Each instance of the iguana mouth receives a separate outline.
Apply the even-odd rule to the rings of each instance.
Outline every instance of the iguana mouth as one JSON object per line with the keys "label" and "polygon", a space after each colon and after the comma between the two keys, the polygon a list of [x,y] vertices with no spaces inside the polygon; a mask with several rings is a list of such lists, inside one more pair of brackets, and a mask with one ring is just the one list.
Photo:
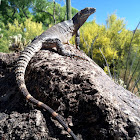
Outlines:
{"label": "iguana mouth", "polygon": [[89,13],[92,14],[95,12],[96,12],[96,8],[87,8],[89,9]]}

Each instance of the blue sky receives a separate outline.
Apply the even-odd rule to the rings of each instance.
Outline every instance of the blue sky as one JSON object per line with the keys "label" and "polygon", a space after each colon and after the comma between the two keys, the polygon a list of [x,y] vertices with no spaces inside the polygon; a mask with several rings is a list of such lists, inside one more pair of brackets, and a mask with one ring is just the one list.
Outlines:
{"label": "blue sky", "polygon": [[[99,24],[105,24],[105,22],[107,18],[107,16],[115,12],[119,18],[125,18],[126,24],[127,22],[126,28],[130,30],[134,30],[135,29],[137,25],[140,20],[140,0],[71,0],[71,6],[79,10],[84,9],[86,7],[92,7],[96,8],[96,13],[90,16],[88,20],[89,21],[93,20],[94,17],[96,17],[96,22]],[[64,2],[61,2],[61,5],[64,5]],[[60,2],[60,0],[59,0],[59,4]]]}

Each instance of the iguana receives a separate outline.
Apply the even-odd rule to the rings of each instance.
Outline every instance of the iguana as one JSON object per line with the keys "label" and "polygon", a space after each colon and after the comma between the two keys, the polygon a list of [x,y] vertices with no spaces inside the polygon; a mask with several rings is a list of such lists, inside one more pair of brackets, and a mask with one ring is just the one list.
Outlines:
{"label": "iguana", "polygon": [[70,42],[69,41],[74,34],[77,34],[78,37],[78,35],[77,33],[79,29],[84,23],[90,15],[94,13],[97,10],[94,8],[89,8],[89,7],[80,11],[71,19],[57,24],[53,26],[44,32],[39,36],[31,42],[31,44],[26,47],[19,57],[17,61],[17,65],[15,69],[16,81],[19,88],[19,89],[26,98],[28,100],[34,104],[48,111],[52,116],[58,120],[58,121],[67,131],[74,139],[74,140],[78,140],[78,139],[71,129],[68,127],[55,111],[45,104],[35,99],[28,91],[25,84],[25,80],[24,77],[26,68],[28,64],[31,59],[35,54],[37,52],[42,48],[51,48],[56,47],[59,54],[68,56],[72,57],[70,56],[78,57],[77,55],[68,53],[64,49],[63,44],[67,44]]}

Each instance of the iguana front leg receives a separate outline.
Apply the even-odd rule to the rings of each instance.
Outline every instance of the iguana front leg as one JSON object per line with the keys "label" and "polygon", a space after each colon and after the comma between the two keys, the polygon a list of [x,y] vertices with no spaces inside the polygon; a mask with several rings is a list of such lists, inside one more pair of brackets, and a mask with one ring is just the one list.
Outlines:
{"label": "iguana front leg", "polygon": [[[79,48],[80,42],[80,31],[78,30],[75,35],[75,44],[77,49],[80,50],[80,46]],[[71,45],[69,41],[66,43],[69,45]],[[72,46],[73,46],[73,45],[72,44]]]}
{"label": "iguana front leg", "polygon": [[80,42],[80,32],[79,29],[76,33],[75,37],[75,41],[76,47],[79,51],[80,50],[80,46],[79,48]]}
{"label": "iguana front leg", "polygon": [[64,47],[60,40],[57,38],[49,38],[47,39],[44,41],[43,40],[42,47],[42,48],[47,49],[51,48],[56,47],[57,50],[60,55],[71,57],[73,55],[75,55],[68,52],[64,49]]}

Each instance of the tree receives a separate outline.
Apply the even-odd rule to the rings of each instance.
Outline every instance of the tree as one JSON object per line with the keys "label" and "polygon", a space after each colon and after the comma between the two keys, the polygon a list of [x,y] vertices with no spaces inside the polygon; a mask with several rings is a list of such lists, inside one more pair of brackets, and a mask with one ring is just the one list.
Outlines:
{"label": "tree", "polygon": [[27,17],[28,18],[32,16],[29,10],[29,8],[33,0],[18,0],[20,1],[14,0],[4,0],[1,2],[0,9],[0,16],[5,25],[7,25],[8,22],[13,23],[14,21],[14,19],[18,19],[18,20],[20,23],[25,21]]}
{"label": "tree", "polygon": [[51,1],[51,2],[43,0],[44,1],[40,0],[37,0],[33,3],[32,8],[33,13],[34,17],[33,20],[37,22],[42,22],[44,26],[47,26],[55,24],[59,22],[61,22],[65,20],[65,15],[66,11],[65,13],[66,9],[64,5],[64,7],[60,7],[62,6],[54,1],[56,0]]}

